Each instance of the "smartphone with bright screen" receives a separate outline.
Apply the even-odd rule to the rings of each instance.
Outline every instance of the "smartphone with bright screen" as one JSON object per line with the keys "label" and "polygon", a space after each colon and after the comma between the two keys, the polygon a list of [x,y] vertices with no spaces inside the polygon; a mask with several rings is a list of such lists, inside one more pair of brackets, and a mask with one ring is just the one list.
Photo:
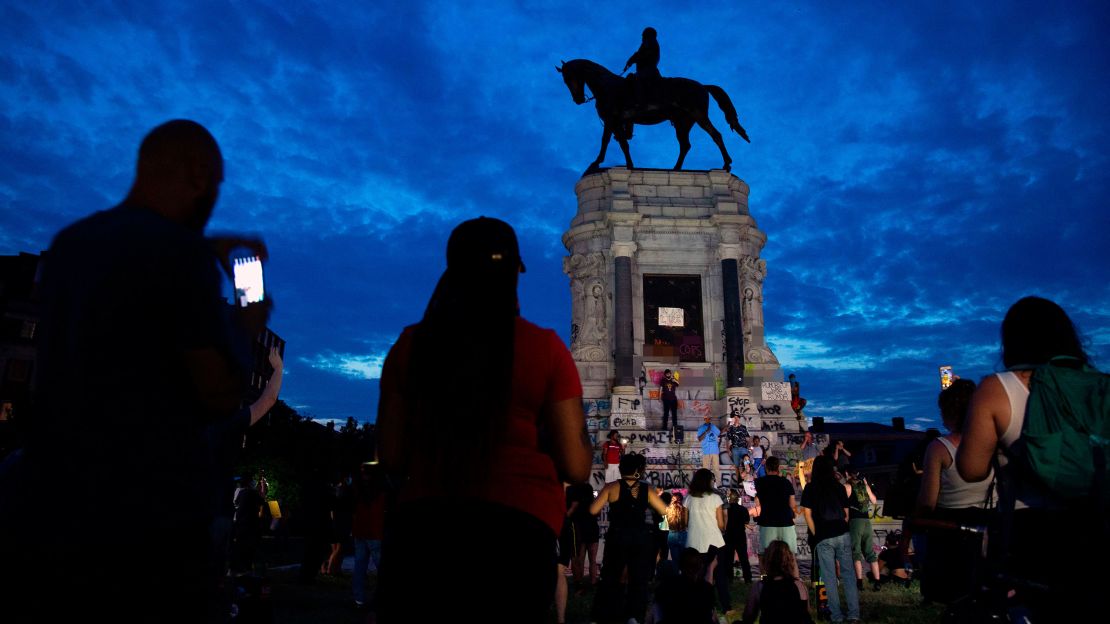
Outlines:
{"label": "smartphone with bright screen", "polygon": [[255,256],[239,258],[233,258],[233,277],[235,292],[235,297],[239,305],[244,307],[250,304],[262,302],[264,298],[263,273],[261,259]]}

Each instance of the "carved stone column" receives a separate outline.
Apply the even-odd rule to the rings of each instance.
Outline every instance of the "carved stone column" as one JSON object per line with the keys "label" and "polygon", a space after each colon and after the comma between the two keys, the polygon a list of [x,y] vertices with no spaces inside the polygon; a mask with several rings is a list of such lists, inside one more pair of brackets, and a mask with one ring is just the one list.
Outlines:
{"label": "carved stone column", "polygon": [[631,394],[636,391],[633,364],[634,353],[633,340],[633,326],[632,257],[636,249],[636,242],[612,242],[611,251],[614,261],[614,305],[615,373],[614,394]]}
{"label": "carved stone column", "polygon": [[725,385],[728,389],[743,386],[744,362],[744,349],[743,345],[744,323],[741,311],[741,299],[738,260],[740,250],[738,244],[721,244],[718,251],[721,258],[723,307],[725,315],[724,322],[726,369]]}
{"label": "carved stone column", "polygon": [[564,259],[564,271],[570,279],[570,287],[572,295],[572,320],[570,349],[576,360],[584,362],[608,362],[611,354],[606,303],[608,292],[605,276],[606,268],[606,255],[603,251],[583,254],[575,254]]}
{"label": "carved stone column", "polygon": [[767,270],[765,261],[756,256],[744,255],[739,262],[743,315],[746,322],[744,329],[744,352],[746,361],[755,364],[778,367],[779,363],[776,357],[766,345],[764,332],[762,286]]}

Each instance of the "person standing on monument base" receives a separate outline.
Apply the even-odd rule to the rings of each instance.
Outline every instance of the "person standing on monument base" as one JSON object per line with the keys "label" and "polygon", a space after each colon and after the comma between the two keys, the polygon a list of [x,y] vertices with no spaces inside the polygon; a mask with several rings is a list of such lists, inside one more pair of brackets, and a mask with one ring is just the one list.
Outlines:
{"label": "person standing on monument base", "polygon": [[[447,246],[447,266],[419,323],[404,330],[383,364],[378,420],[378,457],[396,491],[396,502],[387,514],[377,597],[378,623],[433,621],[427,581],[432,573],[431,564],[449,553],[468,564],[467,572],[436,588],[436,605],[470,604],[495,582],[499,590],[496,608],[483,609],[483,622],[542,622],[553,602],[556,582],[556,539],[563,526],[566,508],[563,484],[587,481],[593,455],[585,432],[581,385],[572,356],[553,330],[542,329],[518,316],[517,283],[524,268],[514,230],[504,221],[483,217],[463,222],[452,231]],[[462,402],[462,413],[443,411],[441,402],[427,393],[427,383],[437,379],[442,396],[463,396],[473,391],[473,380],[463,375],[439,379],[444,360],[459,352],[467,353],[471,367],[484,373],[483,401]],[[448,425],[461,416],[469,426],[459,429]]]}
{"label": "person standing on monument base", "polygon": [[733,413],[729,420],[729,424],[724,433],[725,437],[729,444],[728,450],[737,476],[736,484],[742,482],[742,475],[745,464],[744,458],[751,456],[749,431],[742,423],[739,413]]}
{"label": "person standing on monument base", "polygon": [[680,384],[674,377],[671,369],[666,369],[659,385],[660,389],[660,397],[663,408],[663,415],[662,428],[667,430],[668,415],[670,415],[672,429],[678,425],[677,418],[677,407],[678,401],[676,391]]}
{"label": "person standing on monument base", "polygon": [[720,429],[710,421],[713,419],[707,414],[704,418],[704,423],[699,428],[697,432],[697,440],[701,443],[702,455],[702,466],[709,469],[713,472],[715,481],[720,483],[720,449],[719,445]]}
{"label": "person standing on monument base", "polygon": [[800,384],[796,379],[796,377],[793,373],[788,376],[791,392],[791,406],[798,419],[804,418],[802,411],[807,403],[806,399],[800,396]]}
{"label": "person standing on monument base", "polygon": [[[250,367],[250,344],[269,318],[270,301],[231,309],[222,296],[220,265],[231,269],[226,253],[236,245],[249,245],[260,258],[267,254],[260,240],[205,239],[203,233],[216,204],[224,170],[220,147],[206,128],[191,120],[171,120],[151,130],[141,142],[133,186],[120,205],[84,218],[58,232],[42,261],[40,282],[41,320],[36,368],[36,394],[19,473],[0,474],[0,582],[5,614],[17,621],[29,616],[38,621],[205,622],[215,604],[209,569],[212,471],[214,467],[206,437],[208,426],[230,419],[244,399]],[[93,573],[67,580],[69,561],[94,566]],[[136,566],[153,555],[170,564],[136,573]],[[65,497],[45,486],[64,482]]]}
{"label": "person standing on monument base", "polygon": [[606,441],[601,444],[602,455],[606,465],[605,482],[608,483],[620,480],[619,463],[625,452],[626,445],[620,439],[620,434],[618,430],[611,430]]}
{"label": "person standing on monument base", "polygon": [[764,465],[764,461],[765,449],[762,444],[763,437],[757,435],[752,440],[751,453],[753,464],[752,468],[756,478],[764,476],[766,473]]}
{"label": "person standing on monument base", "polygon": [[809,480],[813,464],[815,459],[820,453],[813,435],[811,431],[807,430],[804,434],[800,447],[803,460],[797,464],[797,476],[799,487],[803,489]]}

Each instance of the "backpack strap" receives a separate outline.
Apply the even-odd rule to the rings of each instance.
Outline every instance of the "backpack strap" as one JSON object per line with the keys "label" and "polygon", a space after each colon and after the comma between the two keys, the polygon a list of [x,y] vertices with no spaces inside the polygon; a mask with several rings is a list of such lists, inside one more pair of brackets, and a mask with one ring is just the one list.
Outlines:
{"label": "backpack strap", "polygon": [[1095,506],[1098,525],[1102,526],[1103,535],[1110,533],[1110,506],[1103,495],[1106,490],[1105,476],[1107,467],[1107,462],[1104,444],[1093,443],[1092,448],[1092,455],[1095,471],[1092,487],[1091,499]]}
{"label": "backpack strap", "polygon": [[[1006,569],[1006,554],[1010,549],[1013,531],[1013,520],[1016,504],[1016,494],[1013,477],[999,462],[999,456],[996,452],[992,457],[992,464],[995,476],[991,486],[988,490],[988,501],[990,489],[997,487],[997,520],[995,528],[998,534],[989,536],[987,559],[993,574],[998,574]],[[1013,464],[1012,457],[1009,465]]]}

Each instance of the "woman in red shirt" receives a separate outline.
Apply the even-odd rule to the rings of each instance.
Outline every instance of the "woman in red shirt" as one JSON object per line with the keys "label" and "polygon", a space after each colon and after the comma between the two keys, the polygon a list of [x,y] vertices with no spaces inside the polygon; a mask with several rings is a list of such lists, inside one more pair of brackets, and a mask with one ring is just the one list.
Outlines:
{"label": "woman in red shirt", "polygon": [[[443,573],[440,563],[446,555],[467,566],[465,574],[456,574],[434,590],[437,606],[470,604],[497,581],[497,606],[479,610],[482,622],[528,622],[541,620],[553,599],[556,566],[555,545],[564,515],[563,483],[587,480],[593,455],[585,434],[581,386],[573,360],[556,334],[518,317],[517,278],[524,270],[513,229],[502,221],[483,217],[459,224],[448,241],[446,269],[419,324],[406,328],[384,362],[378,418],[380,459],[396,490],[396,503],[387,514],[379,588],[379,622],[422,622],[432,616],[412,611],[428,604],[427,582]],[[446,363],[463,357],[470,375],[443,374]]]}

